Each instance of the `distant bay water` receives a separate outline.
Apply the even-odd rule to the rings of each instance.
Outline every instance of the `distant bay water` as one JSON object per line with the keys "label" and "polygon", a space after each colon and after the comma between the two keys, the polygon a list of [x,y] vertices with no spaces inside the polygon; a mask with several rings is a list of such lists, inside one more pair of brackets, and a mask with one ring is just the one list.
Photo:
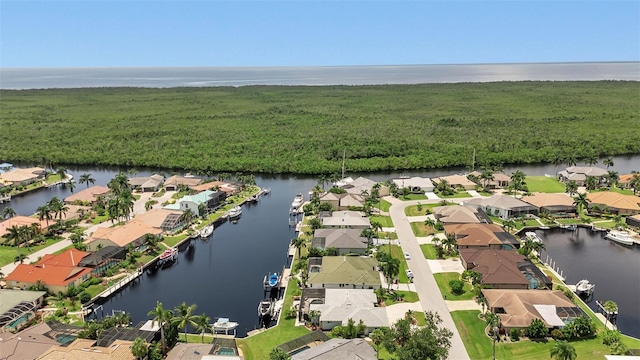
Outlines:
{"label": "distant bay water", "polygon": [[111,87],[148,87],[152,88],[269,85],[356,85],[401,84],[479,82],[512,81],[571,81],[624,80],[640,81],[640,62],[586,62],[584,63],[540,63],[498,64],[365,66],[303,67],[132,67],[88,68],[0,68],[0,89],[34,89],[57,88]]}

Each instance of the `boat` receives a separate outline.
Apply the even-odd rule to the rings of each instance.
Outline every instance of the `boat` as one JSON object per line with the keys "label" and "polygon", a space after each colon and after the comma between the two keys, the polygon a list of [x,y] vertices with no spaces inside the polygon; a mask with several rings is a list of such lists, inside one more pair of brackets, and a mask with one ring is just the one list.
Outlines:
{"label": "boat", "polygon": [[230,318],[218,318],[216,322],[211,325],[211,326],[213,330],[214,334],[226,334],[224,335],[231,333],[235,334],[235,328],[239,325],[237,322],[233,322],[228,319]]}
{"label": "boat", "polygon": [[279,282],[279,277],[277,273],[273,273],[271,274],[267,274],[264,278],[263,282],[265,290],[268,290],[277,286]]}
{"label": "boat", "polygon": [[542,239],[534,232],[525,232],[525,236],[532,241],[538,243],[542,242]]}
{"label": "boat", "polygon": [[242,213],[242,210],[240,206],[236,206],[229,210],[228,214],[228,218],[231,220],[239,218]]}
{"label": "boat", "polygon": [[252,196],[248,198],[247,197],[247,202],[249,202],[253,203],[258,201],[258,196],[257,194]]}
{"label": "boat", "polygon": [[304,199],[302,194],[299,194],[295,196],[294,200],[291,205],[291,208],[296,210],[302,206]]}
{"label": "boat", "polygon": [[262,194],[266,195],[269,194],[270,194],[271,190],[270,188],[263,188],[262,190]]}
{"label": "boat", "polygon": [[590,295],[593,293],[595,286],[594,284],[590,284],[589,280],[583,279],[576,284],[576,292],[578,295],[587,294],[585,295]]}
{"label": "boat", "polygon": [[259,317],[270,316],[272,315],[273,306],[273,302],[269,299],[265,299],[261,301],[260,302],[258,308],[258,315]]}
{"label": "boat", "polygon": [[177,248],[172,247],[167,249],[160,255],[160,260],[163,262],[176,260],[178,252]]}
{"label": "boat", "polygon": [[619,243],[624,245],[631,246],[635,243],[634,242],[633,240],[630,236],[628,232],[624,231],[610,230],[604,237],[608,239]]}
{"label": "boat", "polygon": [[206,226],[201,230],[200,235],[201,238],[208,238],[213,233],[214,229],[214,225],[213,223]]}

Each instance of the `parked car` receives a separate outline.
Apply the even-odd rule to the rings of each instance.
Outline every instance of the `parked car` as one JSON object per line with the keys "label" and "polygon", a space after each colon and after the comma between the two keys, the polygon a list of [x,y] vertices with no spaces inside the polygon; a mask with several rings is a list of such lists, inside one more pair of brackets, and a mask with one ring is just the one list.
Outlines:
{"label": "parked car", "polygon": [[410,269],[406,269],[405,271],[406,275],[409,279],[413,279],[414,278],[414,274],[413,273]]}
{"label": "parked car", "polygon": [[406,260],[410,260],[410,254],[408,252],[404,252],[404,257]]}

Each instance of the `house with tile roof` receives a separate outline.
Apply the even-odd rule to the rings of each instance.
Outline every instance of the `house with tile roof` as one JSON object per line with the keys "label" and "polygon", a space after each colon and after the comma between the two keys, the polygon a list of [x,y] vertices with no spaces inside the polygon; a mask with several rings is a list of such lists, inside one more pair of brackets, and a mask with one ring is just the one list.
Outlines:
{"label": "house with tile roof", "polygon": [[537,213],[537,208],[534,206],[519,199],[513,197],[500,194],[495,194],[489,197],[485,197],[475,198],[464,201],[464,205],[473,207],[484,210],[487,214],[496,216],[506,220],[507,219],[515,217],[523,216],[527,214],[533,214]]}
{"label": "house with tile roof", "polygon": [[623,215],[633,215],[640,214],[640,197],[632,195],[626,195],[615,192],[607,191],[600,192],[591,192],[587,194],[587,200],[588,198],[590,208],[597,204],[602,208],[607,207],[611,213]]}
{"label": "house with tile roof", "polygon": [[430,178],[416,177],[406,177],[408,178],[400,177],[402,178],[392,179],[392,180],[396,185],[398,189],[408,188],[410,192],[417,193],[432,192],[435,187],[433,183]]}
{"label": "house with tile roof", "polygon": [[166,205],[162,208],[169,210],[178,210],[183,212],[189,208],[194,214],[199,215],[199,208],[201,204],[204,205],[206,212],[211,211],[221,206],[225,198],[226,200],[226,194],[224,191],[212,190],[206,190],[194,195],[188,195],[178,199],[175,203]]}
{"label": "house with tile roof", "polygon": [[64,202],[68,204],[73,204],[77,203],[82,204],[94,204],[97,200],[99,196],[104,196],[111,190],[107,187],[101,186],[92,186],[90,187],[74,193],[64,199]]}
{"label": "house with tile roof", "polygon": [[359,177],[347,183],[341,187],[346,190],[348,194],[362,195],[365,190],[367,194],[371,194],[373,187],[376,183],[375,181],[367,178]]}
{"label": "house with tile roof", "polygon": [[465,270],[472,270],[481,274],[482,276],[481,284],[490,286],[495,289],[551,289],[552,281],[533,264],[530,259],[512,250],[504,250],[473,248],[459,249],[461,262]]}
{"label": "house with tile roof", "polygon": [[363,339],[348,339],[334,338],[325,342],[309,348],[303,351],[297,353],[291,356],[291,360],[333,360],[337,359],[344,360],[377,360],[377,353],[373,347],[368,342]]}
{"label": "house with tile roof", "polygon": [[[168,178],[164,181],[163,186],[166,191],[177,191],[180,186],[184,186],[188,187],[200,185],[203,181],[203,179],[191,176],[183,176],[173,175]],[[207,190],[209,189],[204,189]]]}
{"label": "house with tile roof", "polygon": [[98,228],[85,242],[88,251],[96,251],[103,247],[112,246],[125,247],[130,244],[137,247],[143,244],[145,235],[149,234],[158,236],[162,234],[162,230],[151,226],[143,222],[135,220],[132,220],[121,226],[117,226],[112,228]]}
{"label": "house with tile roof", "polygon": [[39,224],[42,233],[45,233],[48,229],[46,221],[42,221],[37,218],[30,217],[19,215],[17,215],[2,221],[0,221],[0,237],[5,237],[9,233],[8,229],[14,226],[20,227],[23,226],[30,226],[33,224]]}
{"label": "house with tile roof", "polygon": [[0,174],[0,183],[1,183],[7,186],[11,185],[16,186],[25,186],[33,183],[37,181],[45,180],[46,171],[42,168],[38,167],[32,167],[30,168],[17,168]]}
{"label": "house with tile roof", "polygon": [[56,255],[48,254],[44,256],[35,264],[19,264],[11,274],[4,278],[8,287],[25,289],[39,283],[43,284],[51,293],[66,292],[70,286],[78,286],[83,282],[89,279],[91,274],[91,269],[82,267],[79,264],[82,259],[91,253],[81,251],[73,248]]}
{"label": "house with tile roof", "polygon": [[328,192],[319,197],[320,203],[329,203],[334,211],[347,210],[351,208],[362,208],[364,205],[364,198],[359,194],[355,194],[345,193],[339,194]]}
{"label": "house with tile roof", "polygon": [[572,214],[576,213],[576,207],[574,204],[574,199],[569,195],[565,193],[542,193],[536,192],[529,195],[523,196],[519,199],[537,208],[538,213],[546,212],[550,214],[557,215]]}
{"label": "house with tile roof", "polygon": [[7,325],[23,316],[25,314],[35,315],[35,312],[43,306],[46,293],[45,291],[32,291],[24,290],[0,289],[0,329],[3,329]]}
{"label": "house with tile roof", "polygon": [[[493,189],[505,188],[509,186],[511,182],[511,177],[501,172],[497,172],[492,174],[494,180],[489,180],[486,184],[488,188]],[[479,180],[482,173],[478,171],[474,171],[466,175],[469,177],[473,176]],[[485,185],[485,180],[481,180],[477,183],[483,186]]]}
{"label": "house with tile roof", "polygon": [[376,307],[377,299],[373,289],[352,289],[344,288],[342,289],[324,289],[324,296],[318,299],[311,299],[311,303],[309,307],[310,311],[320,311],[319,323],[322,331],[330,331],[336,326],[346,326],[349,319],[353,319],[357,325],[361,319],[366,327],[365,335],[378,328],[389,326],[387,314],[385,308],[380,307]]}
{"label": "house with tile roof", "polygon": [[634,216],[628,216],[625,221],[627,225],[637,228],[640,228],[640,215],[632,215]]}
{"label": "house with tile roof", "polygon": [[518,248],[520,244],[518,240],[512,235],[504,230],[500,226],[493,224],[450,224],[444,226],[445,234],[454,236],[457,240],[457,249],[477,248],[500,249],[512,250]]}
{"label": "house with tile roof", "polygon": [[185,224],[181,217],[184,212],[177,210],[171,210],[163,208],[156,208],[135,216],[134,219],[155,228],[161,229],[163,233],[172,233],[181,230]]}
{"label": "house with tile roof", "polygon": [[140,190],[143,192],[155,192],[159,190],[165,178],[162,175],[154,174],[147,177],[136,177],[128,179],[128,182],[132,190]]}
{"label": "house with tile roof", "polygon": [[434,207],[432,210],[435,218],[443,224],[452,224],[475,223],[491,223],[490,218],[481,209],[477,209],[473,207],[467,206],[454,205],[452,206],[444,206]]}
{"label": "house with tile roof", "polygon": [[352,229],[361,229],[370,228],[371,224],[369,218],[365,216],[364,212],[356,211],[342,210],[340,211],[335,211],[331,213],[331,216],[321,217],[320,219],[324,228],[333,229],[345,228]]}
{"label": "house with tile roof", "polygon": [[226,195],[230,195],[238,193],[241,191],[241,185],[236,183],[227,182],[221,181],[211,181],[213,182],[208,182],[197,185],[190,185],[189,188],[198,192],[203,191],[209,190],[218,191],[224,192]]}
{"label": "house with tile roof", "polygon": [[621,187],[625,189],[631,189],[632,191],[632,185],[631,187],[633,177],[636,176],[640,176],[640,174],[635,173],[632,173],[628,174],[623,174],[619,176],[617,184]]}
{"label": "house with tile roof", "polygon": [[585,181],[587,176],[592,176],[596,178],[601,182],[604,181],[605,177],[608,173],[607,170],[597,167],[586,167],[572,166],[563,170],[558,173],[558,179],[562,182],[575,181],[578,186],[584,186]]}
{"label": "house with tile roof", "polygon": [[358,229],[317,229],[314,233],[311,246],[325,250],[328,248],[334,248],[338,250],[338,255],[355,254],[365,255],[368,245],[368,239],[361,236],[362,230]]}
{"label": "house with tile roof", "polygon": [[329,288],[376,289],[381,287],[380,274],[378,270],[378,263],[374,258],[357,256],[327,256],[320,258],[311,258],[309,261],[309,270],[308,283],[310,288]]}
{"label": "house with tile roof", "polygon": [[434,182],[438,183],[442,180],[446,180],[452,187],[457,188],[462,188],[466,190],[475,190],[477,185],[476,183],[470,180],[465,176],[457,174],[448,176],[444,176],[430,179]]}
{"label": "house with tile roof", "polygon": [[5,360],[16,360],[35,359],[53,346],[60,344],[53,338],[47,335],[53,330],[46,322],[41,322],[22,331],[16,334],[7,333],[3,333],[0,342],[0,359]]}
{"label": "house with tile roof", "polygon": [[499,316],[501,326],[508,331],[512,328],[523,329],[530,325],[532,319],[538,319],[542,320],[548,329],[564,327],[566,322],[570,322],[584,314],[580,308],[572,302],[559,290],[538,290],[534,291],[528,290],[502,289],[483,289],[482,292],[487,302],[488,310]]}
{"label": "house with tile roof", "polygon": [[65,346],[52,346],[35,360],[136,360],[132,353],[131,348],[134,341],[117,340],[108,347],[97,346],[95,340],[78,338],[71,343]]}

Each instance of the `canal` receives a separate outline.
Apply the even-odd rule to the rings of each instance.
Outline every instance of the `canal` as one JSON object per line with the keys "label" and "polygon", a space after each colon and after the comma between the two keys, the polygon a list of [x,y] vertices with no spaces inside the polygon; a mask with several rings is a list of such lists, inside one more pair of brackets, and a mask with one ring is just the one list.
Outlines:
{"label": "canal", "polygon": [[[172,309],[183,302],[197,305],[196,314],[205,313],[212,318],[223,317],[239,322],[238,337],[259,326],[257,311],[258,304],[263,296],[262,279],[269,272],[281,271],[287,260],[287,245],[296,234],[288,225],[288,209],[296,193],[306,194],[317,183],[317,177],[288,175],[277,176],[261,175],[256,177],[258,186],[271,188],[271,195],[262,197],[257,204],[244,206],[242,216],[237,224],[223,223],[207,241],[195,241],[192,250],[182,250],[176,263],[170,267],[142,277],[141,281],[123,290],[103,304],[104,315],[118,309],[131,313],[134,323],[147,319],[147,312],[153,309],[158,299],[166,309]],[[640,337],[640,308],[637,304],[640,278],[638,249],[612,247],[611,254],[601,257],[601,248],[583,245],[588,251],[577,251],[575,242],[569,240],[569,234],[549,233],[544,236],[557,235],[558,239],[547,241],[547,253],[556,260],[572,284],[585,277],[596,284],[596,299],[612,299],[619,304],[621,311],[618,321],[619,328],[626,334]],[[70,189],[59,186],[51,189],[44,189],[21,196],[14,196],[10,204],[0,204],[0,211],[9,205],[20,215],[29,215],[53,196],[63,199],[71,194]],[[104,185],[118,173],[119,169],[68,166],[69,171],[77,181],[82,173],[91,173],[97,185]],[[538,164],[505,167],[506,174],[519,169],[530,175],[553,174],[556,170],[555,165]],[[640,155],[626,157],[614,157],[615,169],[621,174],[640,168]],[[463,172],[461,168],[419,171],[406,171],[401,174],[412,176],[437,176]],[[388,173],[360,174],[379,181],[399,176],[400,172]],[[144,176],[153,173],[151,169],[140,169],[132,176]],[[598,245],[608,247],[608,241],[597,239],[592,242]],[[76,192],[87,186],[77,183]],[[588,243],[586,234],[579,237]],[[164,175],[169,176],[171,172],[165,170]],[[600,279],[605,274],[610,278]]]}

